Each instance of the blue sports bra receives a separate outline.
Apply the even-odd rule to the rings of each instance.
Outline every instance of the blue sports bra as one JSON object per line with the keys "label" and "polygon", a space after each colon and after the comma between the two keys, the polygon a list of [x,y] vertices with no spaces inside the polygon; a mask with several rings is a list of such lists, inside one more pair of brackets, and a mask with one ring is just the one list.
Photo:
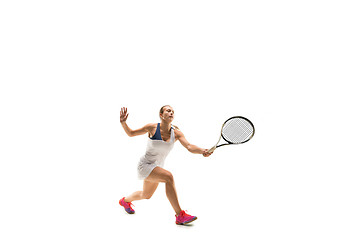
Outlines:
{"label": "blue sports bra", "polygon": [[[160,122],[159,124],[158,122],[157,127],[155,134],[149,139],[154,140],[162,140],[161,134],[160,131]],[[173,128],[172,126],[171,128]]]}

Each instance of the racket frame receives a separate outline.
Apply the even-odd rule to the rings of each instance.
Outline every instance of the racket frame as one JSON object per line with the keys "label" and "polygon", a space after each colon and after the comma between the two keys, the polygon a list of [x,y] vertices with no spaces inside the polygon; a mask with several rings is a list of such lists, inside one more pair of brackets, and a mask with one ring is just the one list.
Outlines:
{"label": "racket frame", "polygon": [[[248,141],[253,137],[255,132],[255,128],[252,122],[248,119],[244,117],[240,116],[233,116],[225,121],[222,125],[219,139],[215,145],[210,149],[209,148],[208,152],[211,153],[217,148],[225,145],[229,145],[236,144],[234,145],[241,144],[242,144]],[[250,137],[245,141],[239,143],[235,143],[228,141],[225,137],[224,139],[222,131],[225,124],[230,120],[235,118],[241,118],[245,120],[252,126],[253,130],[253,131]],[[223,139],[228,143],[222,143],[224,144],[216,145],[221,141],[219,140]]]}

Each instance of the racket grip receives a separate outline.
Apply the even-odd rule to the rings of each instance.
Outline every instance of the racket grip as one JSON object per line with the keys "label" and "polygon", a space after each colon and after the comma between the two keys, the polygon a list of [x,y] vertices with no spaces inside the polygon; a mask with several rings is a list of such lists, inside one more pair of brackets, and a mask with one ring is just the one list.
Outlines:
{"label": "racket grip", "polygon": [[210,153],[214,152],[215,148],[216,150],[216,145],[214,146],[210,149],[209,148],[208,153]]}

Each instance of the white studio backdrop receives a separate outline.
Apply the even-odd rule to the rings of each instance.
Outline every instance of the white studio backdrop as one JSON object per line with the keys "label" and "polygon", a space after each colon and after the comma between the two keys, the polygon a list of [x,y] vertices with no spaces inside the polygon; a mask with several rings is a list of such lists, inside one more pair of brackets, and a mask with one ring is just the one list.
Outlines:
{"label": "white studio backdrop", "polygon": [[[34,237],[38,239],[121,239],[128,237],[155,239],[210,237],[230,236],[234,239],[359,239],[359,162],[358,143],[360,114],[358,110],[359,50],[359,5],[355,1],[82,1],[1,1],[0,6],[1,49],[0,121],[1,159],[0,172],[1,188],[0,209],[1,239],[16,239]],[[175,110],[174,124],[178,125],[190,142],[209,149],[217,140],[222,122],[233,115],[242,115],[252,120],[256,129],[255,137],[247,144],[219,148],[209,159],[189,153],[178,142],[168,157],[165,167],[174,174],[181,206],[199,218],[189,227],[176,226],[174,214],[166,198],[164,185],[160,184],[152,199],[135,202],[136,215],[127,215],[117,203],[120,198],[142,188],[142,182],[137,180],[136,166],[146,147],[146,136],[127,138],[119,122],[120,107],[129,107],[128,125],[133,129],[159,120],[158,111],[164,104],[170,104]]]}

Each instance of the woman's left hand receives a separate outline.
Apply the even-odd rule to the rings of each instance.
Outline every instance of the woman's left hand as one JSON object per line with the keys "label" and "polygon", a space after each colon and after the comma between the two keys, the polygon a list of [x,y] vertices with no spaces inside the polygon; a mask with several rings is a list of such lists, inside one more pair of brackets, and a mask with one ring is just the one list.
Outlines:
{"label": "woman's left hand", "polygon": [[208,149],[204,149],[203,154],[204,157],[208,157],[213,153],[210,153],[209,154]]}

